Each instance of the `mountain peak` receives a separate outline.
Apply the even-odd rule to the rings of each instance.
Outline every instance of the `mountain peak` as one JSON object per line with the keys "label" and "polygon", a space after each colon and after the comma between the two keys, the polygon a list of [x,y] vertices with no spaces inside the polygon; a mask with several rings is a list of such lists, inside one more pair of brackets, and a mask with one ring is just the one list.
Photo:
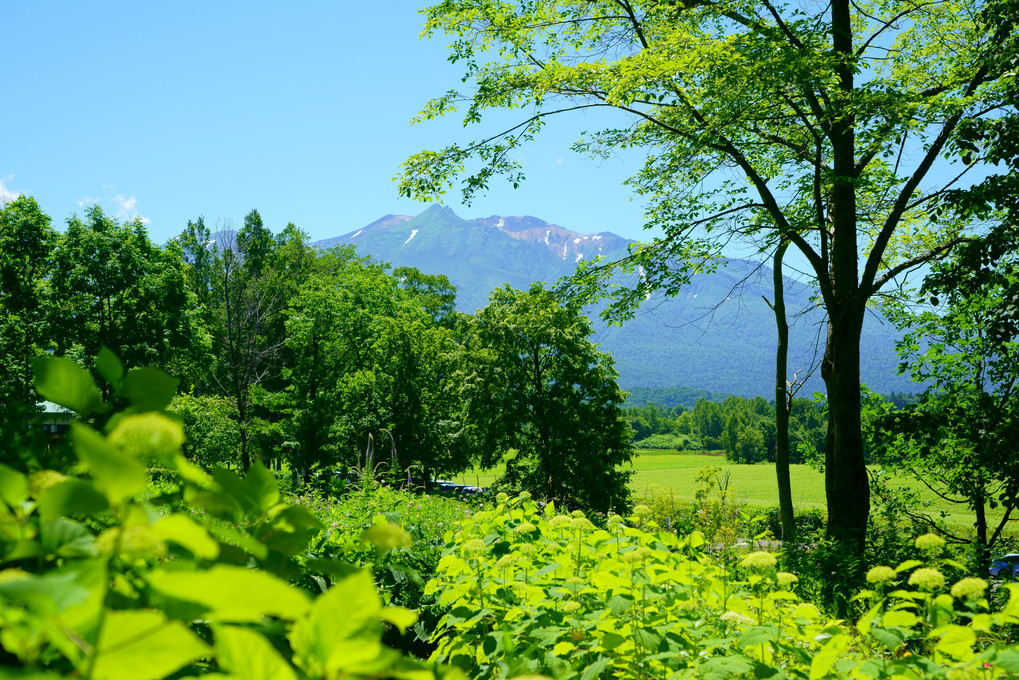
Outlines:
{"label": "mountain peak", "polygon": [[609,232],[603,232],[596,234],[587,234],[567,229],[532,216],[508,217],[494,215],[487,218],[477,218],[473,222],[497,229],[515,239],[544,246],[547,250],[561,260],[573,263],[617,251],[629,245],[630,241]]}

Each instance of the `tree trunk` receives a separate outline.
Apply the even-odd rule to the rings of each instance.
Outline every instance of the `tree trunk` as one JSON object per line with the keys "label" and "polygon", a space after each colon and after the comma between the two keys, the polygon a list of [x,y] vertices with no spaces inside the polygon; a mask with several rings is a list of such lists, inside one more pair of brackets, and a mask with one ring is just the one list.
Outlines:
{"label": "tree trunk", "polygon": [[865,464],[861,429],[860,338],[864,310],[862,304],[855,309],[832,310],[830,314],[825,355],[822,367],[822,374],[828,393],[828,425],[825,457],[826,495],[828,510],[827,537],[843,544],[848,550],[861,550],[865,541],[870,505],[869,482]]}
{"label": "tree trunk", "polygon": [[775,456],[782,534],[781,538],[785,542],[794,542],[796,538],[795,522],[791,494],[791,486],[789,464],[789,420],[791,405],[787,383],[788,326],[784,301],[784,285],[782,269],[782,261],[789,242],[784,239],[777,249],[774,258],[774,290],[775,302],[773,308],[775,314],[778,337],[776,357],[775,407],[776,417],[776,441]]}
{"label": "tree trunk", "polygon": [[978,490],[973,499],[975,513],[976,545],[976,561],[974,573],[987,573],[991,562],[989,545],[988,544],[986,511],[985,507],[986,501],[983,491],[985,484],[982,474],[978,476]]}

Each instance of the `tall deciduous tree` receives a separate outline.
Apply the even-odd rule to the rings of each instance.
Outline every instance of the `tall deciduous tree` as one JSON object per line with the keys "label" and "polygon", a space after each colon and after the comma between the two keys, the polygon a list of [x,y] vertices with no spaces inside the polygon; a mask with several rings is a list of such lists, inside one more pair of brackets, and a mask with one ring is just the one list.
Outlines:
{"label": "tall deciduous tree", "polygon": [[610,357],[597,351],[589,339],[593,329],[576,302],[561,303],[553,293],[536,284],[526,293],[507,288],[494,290],[489,305],[475,316],[476,343],[473,365],[464,372],[464,380],[472,397],[471,412],[477,426],[483,465],[491,465],[516,449],[516,456],[507,458],[504,482],[511,488],[528,490],[571,508],[605,511],[623,506],[628,498],[628,473],[618,467],[632,459],[632,433],[620,407],[625,397],[616,384],[617,376]]}
{"label": "tall deciduous tree", "polygon": [[68,354],[88,364],[104,345],[112,349],[130,366],[158,365],[173,371],[192,384],[208,360],[209,340],[195,297],[187,285],[182,249],[175,242],[163,249],[151,243],[144,225],[139,219],[125,224],[105,215],[99,206],[90,206],[83,217],[71,216],[54,252],[54,267],[51,279],[54,309],[59,321],[53,325],[57,352]]}
{"label": "tall deciduous tree", "polygon": [[[975,548],[979,567],[988,568],[991,552],[1019,503],[1019,460],[1014,453],[1019,445],[1019,258],[1019,227],[1007,223],[991,231],[984,239],[963,245],[953,259],[936,265],[925,281],[926,300],[942,307],[915,312],[899,305],[893,317],[905,334],[898,347],[904,365],[916,380],[930,385],[918,402],[884,416],[878,431],[884,444],[883,462],[909,471],[941,497],[967,506],[975,515]],[[987,510],[1001,507],[1002,512],[995,526],[990,523]]]}
{"label": "tall deciduous tree", "polygon": [[31,359],[48,346],[46,281],[52,269],[52,257],[57,235],[50,225],[50,219],[31,197],[19,196],[0,210],[0,343],[0,402],[34,405],[35,393],[32,383]]}
{"label": "tall deciduous tree", "polygon": [[[829,427],[825,469],[829,536],[856,545],[864,540],[869,512],[869,492],[860,422],[860,336],[867,302],[897,275],[950,249],[960,238],[960,225],[930,223],[927,206],[958,173],[937,174],[938,161],[959,125],[1001,112],[1000,80],[1015,67],[999,55],[1018,53],[1014,32],[986,23],[981,0],[927,3],[888,1],[864,6],[845,0],[824,4],[622,0],[544,0],[520,4],[491,0],[451,0],[426,8],[426,32],[452,35],[451,60],[464,66],[469,91],[451,91],[427,104],[420,117],[433,118],[465,106],[465,123],[478,123],[490,109],[527,109],[519,123],[471,143],[418,154],[407,161],[400,188],[407,195],[432,198],[450,187],[469,159],[481,159],[480,169],[464,181],[467,200],[501,172],[516,184],[523,177],[513,150],[533,138],[551,115],[602,107],[621,113],[620,122],[588,136],[575,148],[602,156],[632,146],[647,150],[646,164],[629,184],[648,200],[648,224],[663,229],[664,236],[634,250],[627,262],[636,276],[619,301],[624,311],[656,288],[674,292],[690,273],[689,264],[712,258],[734,237],[771,245],[787,239],[816,279],[829,325],[821,373],[828,391]],[[597,287],[604,285],[597,268],[588,271]]]}

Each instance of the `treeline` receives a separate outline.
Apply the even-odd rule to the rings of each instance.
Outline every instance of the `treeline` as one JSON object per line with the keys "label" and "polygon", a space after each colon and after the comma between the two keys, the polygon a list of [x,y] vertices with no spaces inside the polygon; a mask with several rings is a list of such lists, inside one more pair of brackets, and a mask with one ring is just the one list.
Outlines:
{"label": "treeline", "polygon": [[[774,462],[776,447],[775,406],[760,396],[749,399],[730,395],[720,403],[701,398],[690,410],[680,406],[668,408],[655,404],[625,408],[625,416],[634,433],[635,447],[645,449],[672,449],[692,451],[722,451],[728,460],[738,463]],[[822,404],[806,399],[794,399],[789,426],[790,463],[799,463],[815,459],[825,451],[826,420]]]}
{"label": "treeline", "polygon": [[121,223],[94,206],[67,220],[67,229],[59,234],[34,199],[21,196],[0,210],[0,396],[5,404],[4,432],[16,431],[29,418],[38,400],[32,386],[32,358],[44,354],[68,357],[91,369],[101,346],[109,347],[129,367],[155,365],[182,379],[179,393],[169,409],[182,417],[188,437],[186,454],[204,466],[225,465],[246,469],[256,460],[292,475],[296,483],[328,485],[332,479],[354,480],[385,473],[415,484],[507,458],[505,484],[579,507],[604,509],[626,497],[626,480],[615,469],[633,454],[612,362],[589,342],[590,325],[577,306],[559,301],[538,285],[527,291],[498,290],[487,309],[470,316],[454,311],[455,289],[444,276],[430,276],[411,268],[392,268],[346,247],[323,251],[311,247],[306,234],[291,223],[274,235],[253,209],[238,228],[211,229],[200,217],[162,247],[151,241],[141,220]]}

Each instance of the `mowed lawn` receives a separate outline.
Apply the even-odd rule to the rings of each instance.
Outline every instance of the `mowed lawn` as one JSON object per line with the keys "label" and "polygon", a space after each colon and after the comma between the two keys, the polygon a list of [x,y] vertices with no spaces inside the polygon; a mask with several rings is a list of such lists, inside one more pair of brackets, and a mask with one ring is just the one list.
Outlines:
{"label": "mowed lawn", "polygon": [[[756,507],[778,506],[777,481],[774,464],[741,465],[729,463],[724,457],[663,450],[645,450],[636,452],[630,486],[635,498],[646,497],[653,493],[655,486],[671,489],[679,502],[692,501],[697,486],[696,477],[701,468],[711,465],[720,468],[723,479],[727,474],[730,497],[741,503]],[[823,508],[825,504],[824,474],[807,465],[790,465],[790,474],[794,508]],[[900,486],[918,491],[922,499],[931,503],[926,512],[938,517],[944,511],[948,524],[971,529],[974,515],[963,506],[950,503],[938,498],[914,479],[899,479],[892,482],[893,486]],[[455,478],[458,483],[485,486],[491,485],[502,470],[496,468],[487,470],[475,470]],[[988,522],[1000,520],[1000,510],[988,510]]]}

